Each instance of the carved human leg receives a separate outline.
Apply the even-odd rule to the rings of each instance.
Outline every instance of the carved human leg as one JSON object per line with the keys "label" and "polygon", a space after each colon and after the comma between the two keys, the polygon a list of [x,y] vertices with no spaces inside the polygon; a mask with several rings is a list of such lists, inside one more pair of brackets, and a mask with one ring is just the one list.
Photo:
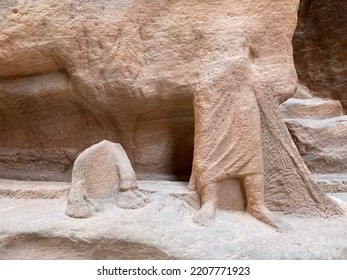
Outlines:
{"label": "carved human leg", "polygon": [[264,185],[265,187],[264,178],[264,174],[253,174],[251,175],[246,175],[243,180],[247,201],[246,211],[253,216],[259,220],[275,228],[278,228],[278,220],[274,214],[269,211],[266,207],[264,203]]}
{"label": "carved human leg", "polygon": [[247,58],[236,57],[230,60],[228,67],[220,79],[213,80],[201,85],[195,97],[195,148],[193,169],[194,173],[190,181],[191,186],[195,181],[195,186],[200,195],[201,201],[201,208],[195,219],[197,222],[209,219],[213,218],[217,204],[217,188],[220,182],[232,178],[244,179],[244,185],[246,190],[247,206],[247,212],[271,226],[276,227],[275,220],[264,204],[264,172],[261,139],[261,129],[259,109],[253,88],[251,64]]}
{"label": "carved human leg", "polygon": [[200,191],[201,208],[200,209],[193,217],[193,221],[199,225],[208,226],[212,223],[213,218],[215,217],[215,213],[217,208],[217,196],[216,191],[217,185],[211,182],[209,185],[199,187]]}

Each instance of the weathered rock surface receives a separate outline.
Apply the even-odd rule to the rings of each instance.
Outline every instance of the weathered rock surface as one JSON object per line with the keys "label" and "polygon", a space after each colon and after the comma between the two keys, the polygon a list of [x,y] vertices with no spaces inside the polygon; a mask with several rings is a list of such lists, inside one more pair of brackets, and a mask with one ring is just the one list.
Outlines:
{"label": "weathered rock surface", "polygon": [[280,2],[267,0],[255,1],[152,1],[95,1],[79,2],[65,0],[59,1],[2,2],[0,27],[2,31],[0,39],[0,94],[1,124],[2,176],[22,177],[22,170],[29,166],[28,175],[34,179],[39,172],[49,179],[50,173],[67,175],[78,153],[91,145],[104,139],[119,143],[123,146],[139,178],[189,177],[194,150],[193,176],[202,201],[216,200],[218,187],[235,178],[243,180],[249,200],[262,205],[264,181],[266,203],[273,210],[321,215],[342,214],[342,209],[323,194],[314,182],[281,119],[278,105],[293,95],[298,84],[292,54],[291,40],[296,24],[298,0],[284,0]]}
{"label": "weathered rock surface", "polygon": [[[56,182],[34,181],[20,181],[16,180],[0,179],[0,197],[3,198],[28,199],[54,199],[67,198],[71,184],[67,182]],[[138,180],[138,189],[145,194],[152,195],[159,192],[163,194],[171,196],[174,198],[186,201],[188,203],[194,208],[198,209],[200,204],[198,194],[187,187],[188,183],[189,182],[179,181]],[[241,203],[238,201],[234,203]]]}
{"label": "weathered rock surface", "polygon": [[51,199],[66,198],[68,195],[70,187],[70,184],[65,182],[55,182],[33,181],[20,181],[12,180],[0,179],[0,197],[12,198],[21,199]]}
{"label": "weathered rock surface", "polygon": [[79,239],[73,236],[59,236],[47,235],[48,231],[43,235],[37,233],[32,233],[13,235],[8,236],[4,235],[0,236],[0,259],[3,260],[66,260],[142,260],[148,260],[175,259],[156,247],[136,242],[131,242],[124,240],[117,240],[117,238],[87,239]]}
{"label": "weathered rock surface", "polygon": [[321,0],[301,0],[300,5],[298,26],[293,39],[294,52],[294,56],[296,67],[300,81],[314,91],[313,94],[319,97],[330,98],[340,100],[345,109],[347,108],[347,66],[347,2],[336,0],[331,1]]}
{"label": "weathered rock surface", "polygon": [[[150,181],[143,182],[139,181],[139,188],[152,192],[152,202],[143,208],[131,210],[119,208],[113,203],[105,204],[105,209],[89,219],[73,219],[64,215],[67,199],[22,199],[0,198],[0,259],[169,259],[307,259],[344,259],[347,234],[346,217],[333,217],[328,219],[276,214],[290,226],[291,230],[279,233],[243,212],[237,211],[218,211],[211,227],[202,227],[192,223],[192,215],[199,209],[180,196],[190,194],[182,183]],[[32,182],[11,182],[18,188],[25,188],[24,184],[32,185]],[[346,193],[333,195],[340,200],[347,201]],[[48,187],[50,183],[42,182]]]}
{"label": "weathered rock surface", "polygon": [[336,192],[347,191],[347,182],[346,178],[347,174],[346,163],[347,146],[345,145],[346,135],[346,129],[344,124],[347,118],[344,114],[344,111],[339,101],[329,99],[315,98],[307,87],[300,85],[293,98],[289,99],[280,106],[281,112],[294,141],[307,166],[313,174],[315,180],[325,192]]}
{"label": "weathered rock surface", "polygon": [[[165,1],[97,1],[79,2],[67,1],[36,1],[23,3],[18,1],[1,1],[1,35],[0,74],[1,80],[0,101],[1,119],[0,123],[1,163],[1,177],[70,181],[73,163],[79,153],[88,147],[104,139],[122,144],[130,158],[137,173],[142,178],[189,178],[193,152],[194,119],[193,114],[193,94],[196,84],[197,67],[199,55],[195,50],[204,49],[202,45],[205,25],[181,14],[180,8],[189,9],[190,4],[172,3]],[[210,6],[202,3],[191,7],[199,9],[194,12],[202,16],[202,12]]]}
{"label": "weathered rock surface", "polygon": [[308,168],[314,173],[347,173],[347,144],[346,140],[347,132],[347,116],[342,116],[323,120],[301,119],[286,119],[285,121],[290,132],[293,137],[301,155],[302,155]]}
{"label": "weathered rock surface", "polygon": [[340,102],[335,100],[318,98],[304,99],[295,98],[291,98],[284,102],[281,106],[281,111],[285,119],[292,119],[297,118],[308,119],[312,119],[319,120],[343,116],[344,112]]}
{"label": "weathered rock surface", "polygon": [[327,193],[332,193],[347,192],[347,173],[345,172],[343,173],[325,173],[313,174],[313,176],[315,180],[323,190]]}
{"label": "weathered rock surface", "polygon": [[[0,205],[0,258],[108,258],[117,258],[291,259],[343,258],[346,238],[346,217],[306,219],[272,213],[275,218],[281,218],[296,230],[280,234],[243,212],[218,210],[209,228],[195,224],[199,207],[207,202],[221,209],[244,209],[266,223],[273,225],[264,203],[269,209],[291,213],[326,216],[345,214],[346,208],[341,201],[330,199],[316,184],[294,144],[281,117],[279,105],[295,93],[297,80],[292,54],[291,40],[296,23],[298,0],[183,1],[143,0],[99,1],[0,1],[0,136],[0,176],[10,178],[25,178],[45,180],[70,180],[73,163],[78,167],[74,171],[69,200],[83,206],[77,216],[91,219],[76,220],[64,215],[67,204],[65,199],[50,200],[2,198]],[[104,138],[123,146],[139,178],[153,178],[188,179],[192,169],[191,184],[198,192],[177,185],[163,184],[161,192],[148,180],[140,191],[152,199],[140,209],[124,209],[134,193],[126,191],[114,201],[114,185],[122,184],[121,173],[107,150],[98,150],[80,161],[76,155]],[[6,188],[0,195],[8,197],[56,198],[44,188]],[[326,115],[334,114],[337,110],[335,105],[324,103]],[[99,213],[96,200],[107,199]],[[319,105],[306,101],[313,111]],[[299,113],[293,104],[291,112]]]}

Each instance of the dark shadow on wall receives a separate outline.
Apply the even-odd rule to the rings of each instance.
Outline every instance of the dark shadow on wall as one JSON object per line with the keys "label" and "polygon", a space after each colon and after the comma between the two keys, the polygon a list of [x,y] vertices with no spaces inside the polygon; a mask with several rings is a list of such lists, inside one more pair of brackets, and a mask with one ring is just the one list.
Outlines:
{"label": "dark shadow on wall", "polygon": [[311,89],[313,94],[319,97],[336,99],[334,100],[340,100],[346,111],[347,105],[347,1],[335,0],[328,1],[324,0],[301,0],[298,15],[298,23],[296,31],[293,38],[294,60],[299,78],[299,81]]}

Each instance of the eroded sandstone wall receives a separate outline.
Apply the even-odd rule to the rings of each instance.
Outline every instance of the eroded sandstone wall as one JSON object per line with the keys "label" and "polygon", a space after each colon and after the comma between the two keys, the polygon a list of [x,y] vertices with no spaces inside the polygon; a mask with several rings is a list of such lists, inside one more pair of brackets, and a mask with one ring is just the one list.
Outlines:
{"label": "eroded sandstone wall", "polygon": [[193,150],[194,125],[193,110],[193,95],[196,71],[191,70],[196,66],[198,45],[203,35],[204,30],[194,30],[193,25],[184,21],[185,15],[179,14],[168,20],[181,5],[172,1],[65,1],[0,1],[0,13],[1,17],[0,50],[0,148],[1,177],[30,179],[69,180],[73,162],[81,151],[93,144],[105,139],[122,144],[140,177],[162,177],[185,178],[190,175]]}
{"label": "eroded sandstone wall", "polygon": [[[262,201],[263,172],[265,176],[265,200],[270,209],[303,214],[342,214],[341,208],[326,197],[313,180],[294,144],[281,117],[278,105],[294,94],[297,83],[291,42],[297,19],[298,0],[238,0],[211,0],[176,1],[164,0],[74,1],[70,0],[48,1],[39,0],[13,1],[1,1],[0,40],[0,110],[1,176],[25,179],[68,180],[72,164],[79,152],[104,139],[122,144],[139,178],[181,178],[190,174],[194,149],[193,176],[200,185],[197,189],[203,200],[211,195],[215,199],[216,188],[233,177],[258,174],[262,184],[248,184]],[[244,172],[235,172],[228,167],[234,162],[238,165],[248,165]],[[203,174],[207,167],[209,175]],[[253,155],[259,159],[253,162]]]}
{"label": "eroded sandstone wall", "polygon": [[[282,73],[293,72],[291,48],[287,41],[291,35],[294,22],[293,12],[297,7],[297,1],[285,0],[274,2],[245,0],[231,3],[227,1],[144,1],[138,0],[102,1],[11,1],[0,1],[0,46],[0,145],[0,176],[23,179],[69,180],[73,162],[82,150],[104,139],[119,143],[124,147],[139,178],[165,178],[184,179],[190,175],[194,145],[194,118],[193,99],[201,74],[207,80],[219,75],[228,64],[228,57],[249,56],[254,65],[270,76],[281,68]],[[269,28],[276,18],[276,29]]]}
{"label": "eroded sandstone wall", "polygon": [[315,95],[340,100],[345,109],[347,108],[347,1],[343,0],[301,0],[299,14],[298,25],[293,40],[295,64],[300,81],[311,89]]}

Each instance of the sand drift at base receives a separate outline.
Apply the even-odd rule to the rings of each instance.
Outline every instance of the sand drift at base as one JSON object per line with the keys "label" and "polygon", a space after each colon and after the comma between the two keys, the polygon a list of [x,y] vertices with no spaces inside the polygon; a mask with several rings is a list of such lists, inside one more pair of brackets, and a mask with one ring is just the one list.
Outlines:
{"label": "sand drift at base", "polygon": [[[151,195],[151,202],[141,209],[122,209],[111,203],[104,205],[104,209],[93,217],[88,219],[75,219],[67,217],[64,213],[67,203],[66,198],[52,199],[17,199],[4,197],[0,199],[0,259],[347,259],[347,217],[339,217],[326,219],[301,217],[276,213],[288,226],[285,232],[279,233],[243,212],[235,211],[218,211],[214,222],[208,227],[199,226],[192,222],[192,217],[197,209],[193,202],[194,198],[186,188],[187,182],[167,182],[139,181],[139,189]],[[2,188],[11,182],[13,187],[17,183],[23,186],[24,182],[2,180],[0,184]],[[342,193],[333,195],[340,199],[347,201],[347,194]]]}

